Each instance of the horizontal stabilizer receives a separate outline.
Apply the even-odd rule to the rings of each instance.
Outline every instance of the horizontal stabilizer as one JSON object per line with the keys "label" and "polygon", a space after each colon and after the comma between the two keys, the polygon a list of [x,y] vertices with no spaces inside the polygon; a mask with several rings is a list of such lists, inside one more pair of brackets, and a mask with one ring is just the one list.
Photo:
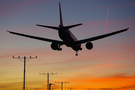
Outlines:
{"label": "horizontal stabilizer", "polygon": [[82,23],[73,25],[65,26],[65,28],[69,29],[74,27],[82,25]]}
{"label": "horizontal stabilizer", "polygon": [[49,28],[57,30],[59,30],[59,28],[58,27],[50,26],[42,25],[36,24],[37,26]]}

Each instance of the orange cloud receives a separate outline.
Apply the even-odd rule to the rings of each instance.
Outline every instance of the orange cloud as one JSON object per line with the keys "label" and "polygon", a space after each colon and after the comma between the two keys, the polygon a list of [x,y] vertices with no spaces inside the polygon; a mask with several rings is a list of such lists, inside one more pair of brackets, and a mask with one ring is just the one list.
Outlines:
{"label": "orange cloud", "polygon": [[135,84],[133,84],[131,85],[118,88],[111,89],[114,90],[134,90],[135,88]]}
{"label": "orange cloud", "polygon": [[[129,86],[129,88],[135,88],[134,86],[135,84],[135,75],[131,76],[126,76],[126,74],[118,74],[114,75],[107,77],[109,76],[105,77],[95,78],[93,76],[87,75],[83,74],[85,75],[82,75],[74,77],[67,79],[69,82],[75,82],[73,83],[81,82],[78,84],[83,84],[80,86],[83,86],[91,88],[115,88],[113,89],[117,88],[117,90],[121,90],[119,89],[124,88],[124,86]],[[79,85],[78,86],[79,88]]]}

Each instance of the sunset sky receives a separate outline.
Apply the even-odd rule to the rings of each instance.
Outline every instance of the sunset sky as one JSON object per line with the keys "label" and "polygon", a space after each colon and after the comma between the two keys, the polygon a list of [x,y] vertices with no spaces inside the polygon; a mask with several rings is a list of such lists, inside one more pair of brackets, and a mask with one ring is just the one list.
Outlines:
{"label": "sunset sky", "polygon": [[[135,0],[0,0],[0,90],[22,90],[23,84],[23,63],[17,59],[13,59],[12,56],[18,57],[19,56],[23,57],[25,56],[29,57],[30,56],[34,57],[37,56],[38,58],[27,62],[26,69],[26,84],[27,90],[33,90],[29,88],[39,87],[44,89],[38,89],[41,90],[46,90],[47,81],[47,77],[44,75],[39,75],[39,73],[58,73],[55,75],[50,76],[50,83],[54,83],[56,84],[53,86],[54,90],[60,90],[60,83],[55,83],[55,82],[70,82],[64,84],[64,90],[69,90],[69,88],[75,88],[71,90],[87,90],[91,88],[97,88],[95,89],[104,88],[112,88],[112,90],[135,90]],[[87,50],[84,43],[82,46],[82,51],[78,51],[79,56],[75,56],[75,52],[70,48],[63,45],[61,53],[59,50],[59,52],[52,50],[50,46],[52,44],[49,42],[45,42],[15,35],[7,33],[6,30],[27,34],[37,36],[58,40],[60,40],[59,36],[57,31],[51,29],[35,26],[38,24],[57,26],[59,25],[59,8],[58,6],[59,2],[61,3],[63,19],[63,23],[65,26],[79,23],[83,23],[83,25],[73,28],[70,30],[77,38],[79,40],[91,37],[96,36],[130,27],[132,27],[128,31],[103,39],[92,42],[94,46],[92,50]],[[106,21],[108,21],[107,27],[106,25]]]}

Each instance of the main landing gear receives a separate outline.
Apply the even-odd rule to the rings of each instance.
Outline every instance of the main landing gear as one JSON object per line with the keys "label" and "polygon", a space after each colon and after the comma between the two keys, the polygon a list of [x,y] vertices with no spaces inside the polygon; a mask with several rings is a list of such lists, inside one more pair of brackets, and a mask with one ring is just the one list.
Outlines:
{"label": "main landing gear", "polygon": [[62,51],[62,49],[61,47],[60,49],[61,45],[58,45],[58,47],[57,51]]}
{"label": "main landing gear", "polygon": [[62,51],[62,48],[58,48],[57,51]]}

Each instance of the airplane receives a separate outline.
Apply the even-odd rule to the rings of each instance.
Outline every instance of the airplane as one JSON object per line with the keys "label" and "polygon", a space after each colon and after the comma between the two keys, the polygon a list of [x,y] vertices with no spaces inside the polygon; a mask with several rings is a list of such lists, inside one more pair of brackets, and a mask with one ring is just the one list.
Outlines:
{"label": "airplane", "polygon": [[52,26],[42,25],[36,24],[36,26],[44,27],[46,28],[50,28],[58,31],[58,36],[59,34],[60,39],[62,39],[62,41],[50,39],[36,36],[28,35],[20,33],[9,31],[8,30],[6,31],[12,34],[18,35],[30,38],[39,40],[44,41],[51,42],[51,47],[53,50],[60,51],[62,50],[61,46],[64,45],[68,46],[66,47],[71,47],[75,52],[76,50],[76,54],[74,55],[78,56],[78,51],[81,50],[82,50],[81,44],[86,43],[86,47],[89,51],[90,50],[93,48],[92,40],[93,41],[100,39],[105,38],[109,36],[110,36],[123,32],[127,31],[130,27],[120,30],[105,34],[93,37],[80,40],[77,39],[72,33],[69,29],[74,27],[82,25],[82,23],[78,24],[71,25],[67,26],[65,26],[64,27],[63,22],[62,16],[61,5],[59,1],[59,9],[60,21],[60,25],[58,27]]}

